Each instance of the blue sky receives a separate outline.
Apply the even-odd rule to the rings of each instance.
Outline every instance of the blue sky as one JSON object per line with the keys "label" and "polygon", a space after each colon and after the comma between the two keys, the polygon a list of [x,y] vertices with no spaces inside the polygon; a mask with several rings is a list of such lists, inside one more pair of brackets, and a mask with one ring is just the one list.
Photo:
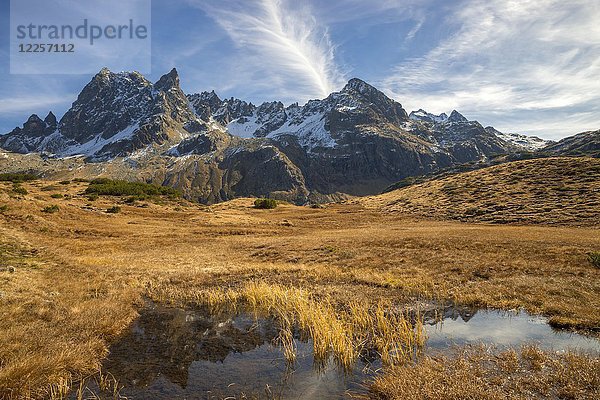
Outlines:
{"label": "blue sky", "polygon": [[[597,0],[349,0],[331,1],[305,0],[152,0],[152,73],[147,77],[154,81],[175,66],[179,71],[184,91],[188,93],[214,89],[222,98],[232,96],[255,102],[280,100],[287,104],[325,97],[329,92],[341,89],[349,78],[358,77],[374,85],[399,102],[409,111],[421,108],[437,113],[459,110],[466,116],[506,132],[518,132],[553,139],[600,127],[600,5]],[[68,109],[83,86],[91,79],[90,75],[10,75],[9,70],[9,0],[1,0],[0,21],[0,133],[10,131],[34,112],[43,117],[50,109],[59,117]],[[99,55],[97,70],[106,64]]]}

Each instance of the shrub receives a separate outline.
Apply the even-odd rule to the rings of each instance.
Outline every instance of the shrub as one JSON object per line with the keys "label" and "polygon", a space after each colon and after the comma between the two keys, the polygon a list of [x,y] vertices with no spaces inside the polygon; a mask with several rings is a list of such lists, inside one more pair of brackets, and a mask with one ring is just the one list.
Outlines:
{"label": "shrub", "polygon": [[12,191],[17,194],[22,195],[27,195],[28,193],[28,192],[25,188],[18,184],[14,184],[13,187]]}
{"label": "shrub", "polygon": [[93,201],[97,200],[99,196],[97,195],[99,194],[92,193],[87,196],[88,201]]}
{"label": "shrub", "polygon": [[62,195],[64,194],[57,193],[55,193],[53,194],[49,197],[57,199],[65,197]]}
{"label": "shrub", "polygon": [[159,196],[180,197],[181,193],[177,190],[171,187],[161,186],[139,182],[131,182],[119,180],[113,180],[105,178],[98,178],[91,181],[85,192],[86,194],[90,194],[94,193],[100,195],[125,196],[135,196],[139,198],[144,198],[148,196]]}
{"label": "shrub", "polygon": [[258,209],[273,209],[277,207],[277,201],[273,199],[265,198],[259,198],[254,201],[254,207]]}
{"label": "shrub", "polygon": [[46,206],[46,207],[42,209],[42,212],[51,214],[54,213],[58,212],[60,209],[58,205],[52,205],[50,206]]}
{"label": "shrub", "polygon": [[30,181],[38,179],[39,178],[35,175],[27,173],[4,173],[0,174],[0,181],[8,181],[14,183],[20,183],[28,181]]}
{"label": "shrub", "polygon": [[125,199],[124,202],[127,204],[135,204],[137,200],[138,201],[141,201],[147,199],[147,196],[141,195],[143,196],[131,196]]}
{"label": "shrub", "polygon": [[89,182],[89,180],[84,178],[75,178],[74,177],[73,182],[81,183],[85,183]]}
{"label": "shrub", "polygon": [[117,206],[114,206],[106,210],[107,213],[111,213],[115,214],[121,212],[121,207]]}
{"label": "shrub", "polygon": [[8,211],[9,208],[8,205],[4,204],[5,205],[0,206],[0,213],[4,213],[4,212]]}
{"label": "shrub", "polygon": [[64,185],[68,185],[72,182],[69,180],[62,180],[64,181],[60,181],[59,184]]}
{"label": "shrub", "polygon": [[599,268],[600,268],[600,252],[592,252],[588,253],[588,259],[589,261],[594,267]]}
{"label": "shrub", "polygon": [[42,191],[52,191],[61,189],[61,188],[55,185],[49,185],[41,188]]}

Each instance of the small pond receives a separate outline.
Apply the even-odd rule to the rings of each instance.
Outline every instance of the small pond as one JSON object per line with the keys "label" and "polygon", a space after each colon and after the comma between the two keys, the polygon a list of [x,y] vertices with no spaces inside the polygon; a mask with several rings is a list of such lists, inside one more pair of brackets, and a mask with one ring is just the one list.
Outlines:
{"label": "small pond", "polygon": [[[143,310],[127,334],[111,346],[109,356],[102,369],[113,375],[124,388],[120,394],[130,399],[221,399],[226,398],[339,399],[366,392],[366,383],[381,366],[379,360],[359,360],[353,371],[343,371],[332,362],[319,368],[314,365],[311,342],[295,339],[299,357],[293,367],[288,364],[276,342],[279,332],[276,322],[267,318],[255,319],[252,314],[226,315],[212,315],[200,310],[188,310],[151,305]],[[446,352],[451,346],[482,342],[502,346],[517,346],[527,343],[534,343],[546,349],[560,350],[573,349],[596,352],[600,351],[600,341],[573,333],[555,331],[541,318],[521,312],[478,311],[465,308],[446,308],[437,319],[426,315],[426,327],[429,338],[425,352]]]}

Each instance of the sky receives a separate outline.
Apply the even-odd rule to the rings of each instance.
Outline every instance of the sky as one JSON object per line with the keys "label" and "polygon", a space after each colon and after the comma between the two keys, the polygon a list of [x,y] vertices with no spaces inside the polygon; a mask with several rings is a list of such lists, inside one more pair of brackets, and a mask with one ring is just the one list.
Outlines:
{"label": "sky", "polygon": [[[357,77],[366,81],[401,103],[408,112],[422,108],[435,114],[456,109],[468,118],[507,132],[522,133],[555,140],[583,131],[600,129],[600,1],[592,0],[310,0],[151,0],[151,72],[145,75],[153,82],[174,67],[178,69],[183,89],[187,94],[214,89],[221,98],[236,97],[258,104],[264,101],[280,100],[287,104],[321,98],[341,89],[350,78]],[[52,110],[60,119],[93,74],[30,75],[10,74],[10,0],[0,0],[0,134],[21,125],[33,112],[43,117]],[[111,65],[98,53],[95,70]],[[109,10],[111,15],[126,15],[118,8]]]}

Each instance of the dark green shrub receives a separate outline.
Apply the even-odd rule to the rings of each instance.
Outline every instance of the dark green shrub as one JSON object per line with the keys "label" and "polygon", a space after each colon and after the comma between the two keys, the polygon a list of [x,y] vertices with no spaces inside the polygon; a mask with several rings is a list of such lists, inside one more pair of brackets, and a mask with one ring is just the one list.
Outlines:
{"label": "dark green shrub", "polygon": [[52,191],[59,190],[62,189],[58,186],[54,185],[49,185],[41,188],[42,191]]}
{"label": "dark green shrub", "polygon": [[53,194],[49,197],[57,199],[65,197],[64,196],[64,195],[59,193],[55,193]]}
{"label": "dark green shrub", "polygon": [[600,252],[592,252],[588,253],[588,259],[589,261],[594,267],[599,268],[600,268]]}
{"label": "dark green shrub", "polygon": [[72,182],[69,180],[62,180],[64,181],[60,181],[59,184],[64,185],[68,185]]}
{"label": "dark green shrub", "polygon": [[273,209],[277,207],[277,201],[273,199],[265,198],[259,198],[254,201],[254,207],[258,209]]}
{"label": "dark green shrub", "polygon": [[58,212],[60,209],[58,205],[52,205],[50,206],[46,206],[46,207],[42,209],[42,212],[51,214],[54,213]]}
{"label": "dark green shrub", "polygon": [[121,211],[121,207],[117,206],[114,206],[106,210],[107,213],[114,213],[112,214],[120,213]]}
{"label": "dark green shrub", "polygon": [[20,183],[28,181],[30,181],[38,179],[39,178],[35,175],[27,173],[4,173],[0,174],[0,181],[8,181],[14,183]]}
{"label": "dark green shrub", "polygon": [[14,184],[12,190],[15,193],[21,195],[27,195],[28,193],[28,192],[25,188],[18,184]]}
{"label": "dark green shrub", "polygon": [[8,205],[4,204],[5,205],[0,206],[0,213],[4,213],[4,212],[8,211],[9,208]]}
{"label": "dark green shrub", "polygon": [[99,197],[98,194],[92,193],[87,196],[88,201],[96,201],[98,198]]}
{"label": "dark green shrub", "polygon": [[105,178],[98,178],[91,181],[85,192],[87,194],[94,193],[100,195],[125,196],[135,196],[141,199],[150,196],[159,196],[180,197],[181,193],[177,190],[171,187],[161,186],[139,182],[132,182],[117,180],[112,180]]}
{"label": "dark green shrub", "polygon": [[84,178],[75,178],[74,177],[73,182],[81,183],[85,183],[89,182],[89,180]]}

